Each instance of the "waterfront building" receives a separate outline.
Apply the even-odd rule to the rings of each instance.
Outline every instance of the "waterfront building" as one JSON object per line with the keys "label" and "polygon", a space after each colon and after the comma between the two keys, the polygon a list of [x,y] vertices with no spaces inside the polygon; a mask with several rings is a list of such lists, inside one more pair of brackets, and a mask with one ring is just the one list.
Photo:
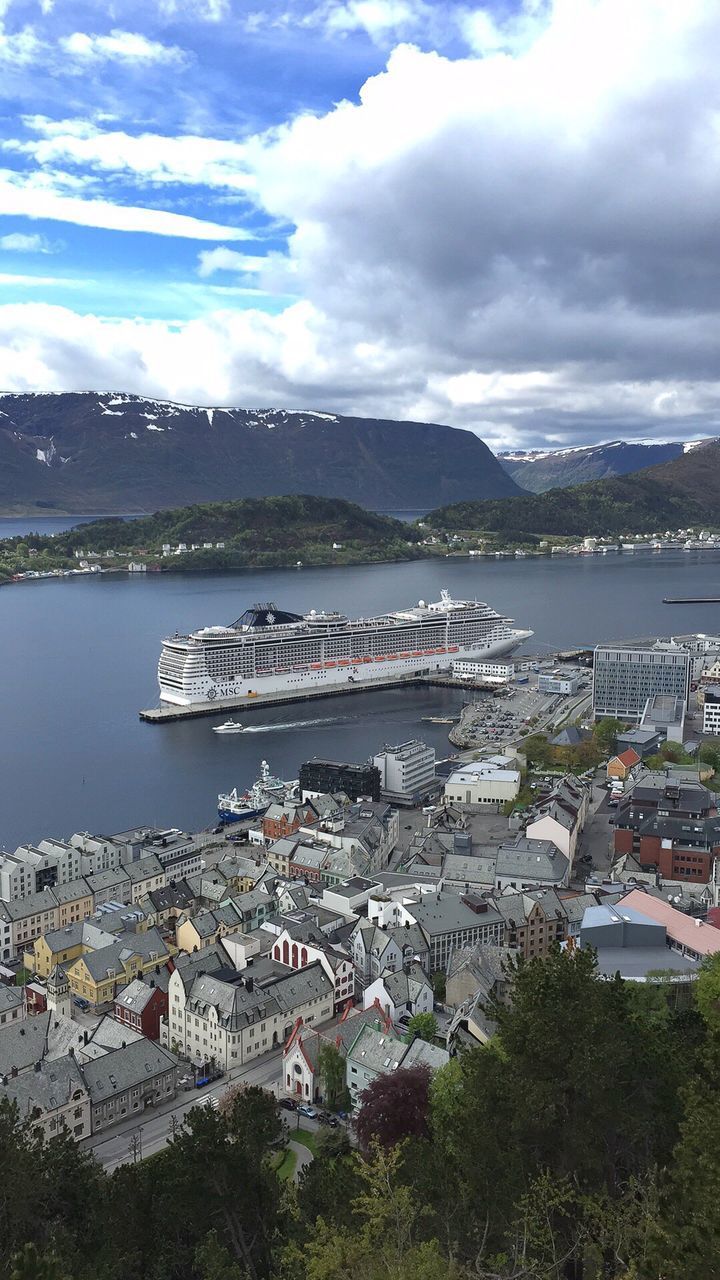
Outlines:
{"label": "waterfront building", "polygon": [[687,702],[690,690],[692,656],[686,648],[674,643],[650,642],[633,644],[598,645],[594,652],[592,712],[596,718],[609,716],[640,722],[648,700],[658,694],[669,695]]}
{"label": "waterfront building", "polygon": [[580,678],[560,671],[554,671],[547,673],[539,673],[538,678],[538,692],[557,695],[574,695],[579,691],[581,683]]}
{"label": "waterfront building", "polygon": [[302,764],[299,773],[299,790],[304,797],[306,793],[344,793],[353,801],[363,798],[380,801],[380,771],[375,764],[368,762],[360,765],[314,758]]}
{"label": "waterfront building", "polygon": [[452,662],[452,674],[463,679],[480,681],[484,683],[501,685],[509,683],[513,679],[515,672],[515,664],[511,662],[498,662],[463,660]]}
{"label": "waterfront building", "polygon": [[389,799],[395,799],[401,803],[414,803],[430,790],[435,782],[435,750],[418,740],[410,740],[393,746],[386,745],[382,751],[374,756],[373,762],[380,774],[380,784],[383,794]]}

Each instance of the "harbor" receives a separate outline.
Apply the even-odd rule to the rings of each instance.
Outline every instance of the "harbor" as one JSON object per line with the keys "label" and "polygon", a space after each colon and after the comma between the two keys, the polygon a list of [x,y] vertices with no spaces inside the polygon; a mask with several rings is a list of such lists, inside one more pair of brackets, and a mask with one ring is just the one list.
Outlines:
{"label": "harbor", "polygon": [[[405,686],[438,683],[421,677],[408,676],[379,681],[375,680],[372,684],[349,684],[341,686],[317,689],[310,688],[293,692],[283,691],[246,695],[236,700],[223,699],[222,703],[211,701],[197,703],[187,706],[168,704],[139,711],[140,720],[148,723],[157,724],[176,722],[228,712],[253,711],[260,708],[283,705],[333,697],[392,689]],[[463,681],[452,682],[455,687],[463,687]]]}
{"label": "harbor", "polygon": [[[168,723],[226,713],[249,712],[257,709],[355,694],[364,694],[405,687],[441,688],[490,692],[496,697],[501,690],[483,681],[470,682],[466,679],[448,675],[426,674],[393,678],[364,684],[356,683],[322,689],[306,689],[295,692],[255,693],[233,700],[223,699],[222,703],[212,701],[183,706],[168,703],[160,706],[141,710],[138,714],[141,721],[154,724]],[[454,723],[446,718],[425,717],[432,723]]]}
{"label": "harbor", "polygon": [[[252,591],[252,598],[280,598],[298,612],[310,605],[372,614],[396,607],[398,600],[436,597],[444,584],[460,598],[477,594],[536,632],[517,656],[569,657],[610,635],[642,636],[717,629],[718,605],[665,606],[661,598],[708,595],[708,578],[720,573],[720,551],[688,554],[679,551],[651,554],[476,562],[468,559],[307,571],[269,570],[253,574],[199,575],[96,574],[46,582],[44,590],[5,593],[13,624],[3,632],[2,700],[7,746],[4,759],[6,841],[40,840],[47,829],[126,828],[140,816],[150,824],[200,830],[211,818],[207,798],[257,777],[261,758],[267,755],[279,776],[292,778],[298,758],[320,754],[335,758],[365,758],[383,741],[420,737],[445,755],[451,726],[422,721],[424,716],[459,716],[463,701],[476,696],[504,709],[504,699],[445,683],[411,682],[360,692],[362,696],[287,705],[270,698],[254,713],[255,698],[236,710],[224,703],[209,707],[205,716],[157,717],[162,729],[153,730],[137,716],[140,708],[158,708],[157,664],[159,638],[176,630],[188,631],[204,619],[236,618]],[[45,780],[28,808],[26,786],[32,759]],[[237,735],[214,734],[211,728],[232,716],[246,727]],[[321,718],[322,724],[285,730],[285,721]],[[109,792],[103,781],[110,775],[119,781]],[[46,622],[51,614],[54,624],[49,637]],[[69,710],[66,689],[74,690]],[[41,721],[42,734],[30,729]]]}

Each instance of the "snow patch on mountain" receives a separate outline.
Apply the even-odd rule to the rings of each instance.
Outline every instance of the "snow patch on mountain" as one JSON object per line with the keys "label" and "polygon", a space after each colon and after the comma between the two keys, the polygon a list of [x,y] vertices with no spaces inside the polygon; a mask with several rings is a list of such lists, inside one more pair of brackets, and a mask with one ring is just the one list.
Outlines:
{"label": "snow patch on mountain", "polygon": [[685,442],[683,446],[683,452],[688,453],[712,442],[706,439],[701,439],[699,440]]}
{"label": "snow patch on mountain", "polygon": [[36,448],[36,460],[49,467],[50,467],[57,453],[52,437],[45,449]]}

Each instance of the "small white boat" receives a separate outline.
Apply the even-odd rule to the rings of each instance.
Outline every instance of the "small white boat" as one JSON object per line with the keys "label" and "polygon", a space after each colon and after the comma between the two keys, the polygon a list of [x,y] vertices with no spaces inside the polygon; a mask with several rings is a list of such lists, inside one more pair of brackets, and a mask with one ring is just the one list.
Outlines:
{"label": "small white boat", "polygon": [[213,732],[221,734],[229,734],[244,732],[244,726],[241,724],[232,720],[228,720],[228,721],[218,726],[213,726]]}

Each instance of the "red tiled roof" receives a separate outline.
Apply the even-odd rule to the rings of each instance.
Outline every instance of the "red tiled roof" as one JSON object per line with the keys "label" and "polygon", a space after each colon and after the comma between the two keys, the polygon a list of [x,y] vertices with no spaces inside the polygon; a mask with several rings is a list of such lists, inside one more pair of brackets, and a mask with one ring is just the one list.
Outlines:
{"label": "red tiled roof", "polygon": [[614,758],[617,760],[627,768],[631,768],[636,764],[640,762],[640,756],[632,748],[628,748],[621,754]]}

